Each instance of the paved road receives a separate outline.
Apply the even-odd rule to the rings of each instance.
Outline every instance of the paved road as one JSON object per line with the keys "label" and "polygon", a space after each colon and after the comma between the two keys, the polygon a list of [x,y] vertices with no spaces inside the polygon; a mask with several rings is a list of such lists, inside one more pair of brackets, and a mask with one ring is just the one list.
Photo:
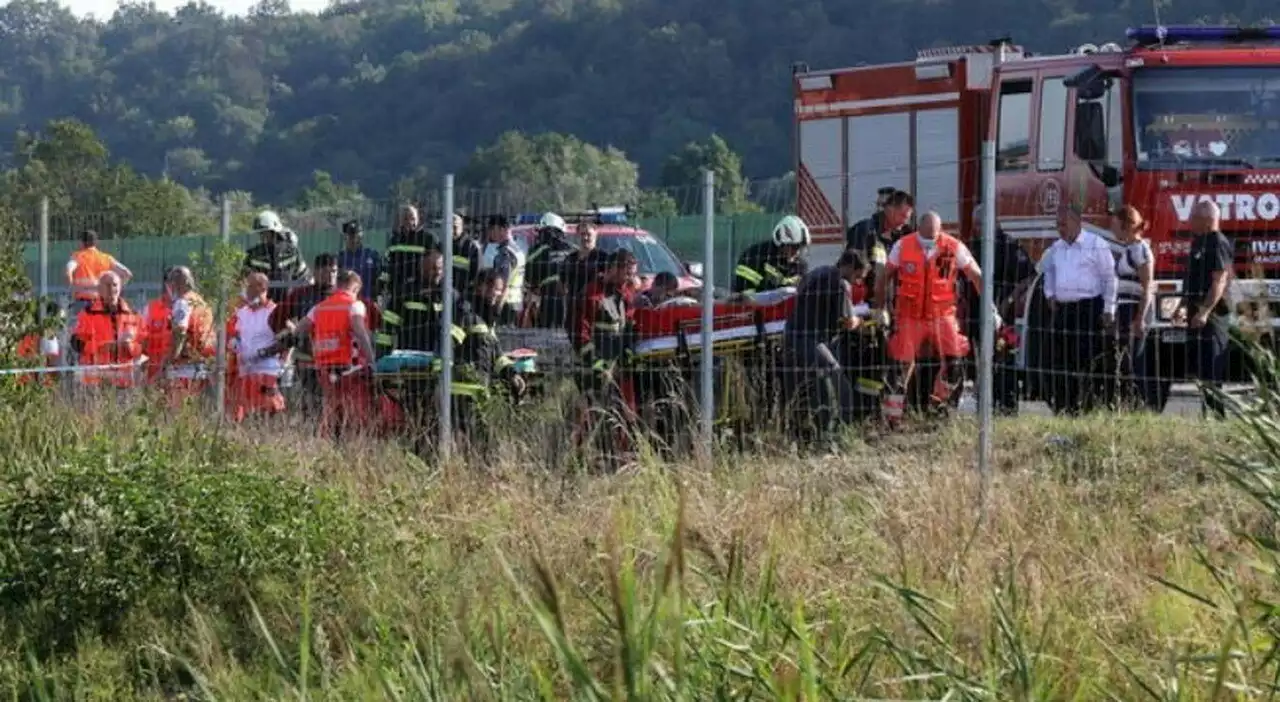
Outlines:
{"label": "paved road", "polygon": [[[1168,416],[1197,417],[1201,416],[1201,404],[1199,392],[1195,385],[1191,384],[1174,386],[1165,410],[1164,415]],[[1020,407],[1020,412],[1027,415],[1036,416],[1053,416],[1048,407],[1044,402],[1021,402]],[[1243,394],[1249,390],[1249,386],[1243,385],[1230,385],[1227,389],[1234,394]]]}

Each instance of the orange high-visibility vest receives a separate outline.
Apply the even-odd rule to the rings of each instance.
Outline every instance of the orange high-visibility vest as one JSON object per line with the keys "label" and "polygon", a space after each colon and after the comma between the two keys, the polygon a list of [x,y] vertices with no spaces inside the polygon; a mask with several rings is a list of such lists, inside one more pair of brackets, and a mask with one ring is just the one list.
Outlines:
{"label": "orange high-visibility vest", "polygon": [[[115,265],[115,259],[109,254],[102,252],[96,247],[87,247],[74,252],[71,257],[77,264],[72,274],[73,285],[96,285],[100,277]],[[89,301],[95,300],[98,296],[96,292],[76,291],[74,299]]]}
{"label": "orange high-visibility vest", "polygon": [[191,316],[188,323],[185,343],[179,360],[179,364],[202,363],[216,355],[216,335],[213,311],[200,295],[194,292],[186,292],[183,297],[191,305]]}
{"label": "orange high-visibility vest", "polygon": [[895,309],[895,316],[900,319],[929,320],[954,316],[956,312],[956,282],[958,271],[956,266],[959,243],[955,238],[944,233],[938,233],[933,258],[930,258],[921,243],[918,234],[909,235],[900,240]]}
{"label": "orange high-visibility vest", "polygon": [[313,311],[313,328],[311,332],[313,361],[316,368],[330,368],[351,366],[355,355],[353,343],[351,307],[358,299],[346,290],[336,292],[316,306]]}

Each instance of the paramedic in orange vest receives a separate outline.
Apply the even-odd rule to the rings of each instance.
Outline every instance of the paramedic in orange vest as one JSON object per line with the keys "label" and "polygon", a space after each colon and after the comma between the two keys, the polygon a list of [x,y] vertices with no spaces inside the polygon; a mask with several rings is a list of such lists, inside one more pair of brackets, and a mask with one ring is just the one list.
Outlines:
{"label": "paramedic in orange vest", "polygon": [[268,297],[269,280],[264,273],[255,272],[247,275],[244,303],[236,309],[229,325],[234,336],[230,336],[235,350],[234,356],[237,361],[237,370],[229,388],[228,397],[230,403],[229,412],[234,421],[241,422],[249,414],[277,414],[285,411],[285,399],[278,387],[278,379],[283,369],[281,354],[259,354],[262,350],[272,347],[276,340],[269,319],[276,305]]}
{"label": "paramedic in orange vest", "polygon": [[174,269],[172,265],[164,270],[161,295],[149,301],[143,313],[144,334],[143,343],[143,353],[147,360],[144,367],[146,384],[152,385],[161,379],[165,362],[169,355],[172,347],[172,332],[171,321],[173,300],[169,297],[169,287],[165,282]]}
{"label": "paramedic in orange vest", "polygon": [[112,256],[98,249],[98,234],[92,230],[85,230],[80,236],[81,247],[71,255],[66,266],[66,278],[75,299],[82,307],[98,298],[97,286],[100,276],[109,271],[116,274],[122,286],[133,278],[131,271],[120,263]]}
{"label": "paramedic in orange vest", "polygon": [[[359,297],[362,281],[357,273],[347,270],[339,275],[335,292],[310,310],[294,331],[297,336],[310,336],[314,362],[322,394],[321,431],[323,435],[341,439],[351,431],[368,426],[373,412],[373,398],[368,374],[364,372],[376,358],[369,330],[367,305]],[[276,350],[275,346],[262,350],[263,354]]]}
{"label": "paramedic in orange vest", "polygon": [[134,386],[134,370],[132,363],[141,356],[142,320],[120,295],[121,280],[114,272],[106,271],[98,279],[98,297],[79,313],[75,330],[71,338],[71,345],[79,355],[83,364],[91,366],[121,365],[117,368],[102,368],[82,371],[81,380],[86,386],[97,387],[105,384],[120,388],[128,388]]}
{"label": "paramedic in orange vest", "polygon": [[165,362],[165,382],[171,407],[178,407],[187,399],[200,395],[208,385],[208,371],[206,364],[215,354],[216,334],[212,309],[196,291],[194,277],[188,268],[176,265],[166,279],[167,293],[172,300],[171,319],[172,338],[170,351]]}
{"label": "paramedic in orange vest", "polygon": [[[944,368],[931,398],[935,404],[943,406],[963,377],[963,360],[970,351],[970,342],[961,332],[956,314],[957,276],[962,273],[980,294],[982,287],[982,273],[968,248],[956,238],[942,231],[941,219],[936,212],[927,212],[921,220],[919,231],[901,238],[892,246],[882,275],[875,280],[875,308],[883,310],[887,281],[896,280],[894,330],[889,340],[887,351],[896,368],[891,369],[889,391],[894,401],[900,402],[917,359],[926,345],[943,360]],[[883,311],[876,315],[883,318]]]}

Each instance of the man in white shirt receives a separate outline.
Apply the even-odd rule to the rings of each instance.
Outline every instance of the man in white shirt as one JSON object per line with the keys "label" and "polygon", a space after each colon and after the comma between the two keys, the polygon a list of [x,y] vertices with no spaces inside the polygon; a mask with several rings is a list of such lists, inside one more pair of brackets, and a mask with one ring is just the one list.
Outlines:
{"label": "man in white shirt", "polygon": [[276,305],[268,296],[269,278],[261,272],[255,272],[246,277],[245,303],[235,311],[235,336],[232,340],[239,364],[239,369],[235,384],[229,394],[230,404],[229,411],[234,421],[239,422],[252,413],[275,414],[285,411],[285,399],[278,386],[278,379],[284,367],[279,354],[266,355],[261,351],[275,347],[275,336],[270,323],[271,314]]}
{"label": "man in white shirt", "polygon": [[1115,269],[1115,260],[1109,243],[1101,237],[1083,229],[1081,204],[1063,203],[1058,213],[1059,239],[1044,253],[1043,264],[1044,293],[1052,311],[1051,345],[1053,376],[1051,407],[1058,414],[1077,414],[1081,410],[1084,383],[1094,381],[1089,375],[1104,350],[1102,330],[1112,328],[1116,309],[1118,281]]}

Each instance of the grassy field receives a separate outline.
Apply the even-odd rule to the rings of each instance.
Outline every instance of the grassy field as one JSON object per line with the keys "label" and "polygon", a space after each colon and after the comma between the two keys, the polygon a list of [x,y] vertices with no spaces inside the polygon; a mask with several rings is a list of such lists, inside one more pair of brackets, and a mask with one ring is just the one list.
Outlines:
{"label": "grassy field", "polygon": [[[997,473],[981,510],[971,425],[961,422],[931,434],[890,438],[830,457],[734,457],[717,466],[643,467],[614,477],[587,476],[502,460],[489,470],[428,466],[387,444],[340,451],[285,430],[231,430],[143,412],[87,417],[38,402],[0,407],[0,455],[8,456],[0,485],[0,692],[6,699],[439,700],[486,699],[951,699],[955,700],[1250,699],[1268,696],[1277,671],[1271,604],[1280,595],[1271,548],[1279,500],[1269,496],[1266,416],[1246,426],[1139,417],[1003,421],[997,433]],[[1245,460],[1223,468],[1222,454]]]}

